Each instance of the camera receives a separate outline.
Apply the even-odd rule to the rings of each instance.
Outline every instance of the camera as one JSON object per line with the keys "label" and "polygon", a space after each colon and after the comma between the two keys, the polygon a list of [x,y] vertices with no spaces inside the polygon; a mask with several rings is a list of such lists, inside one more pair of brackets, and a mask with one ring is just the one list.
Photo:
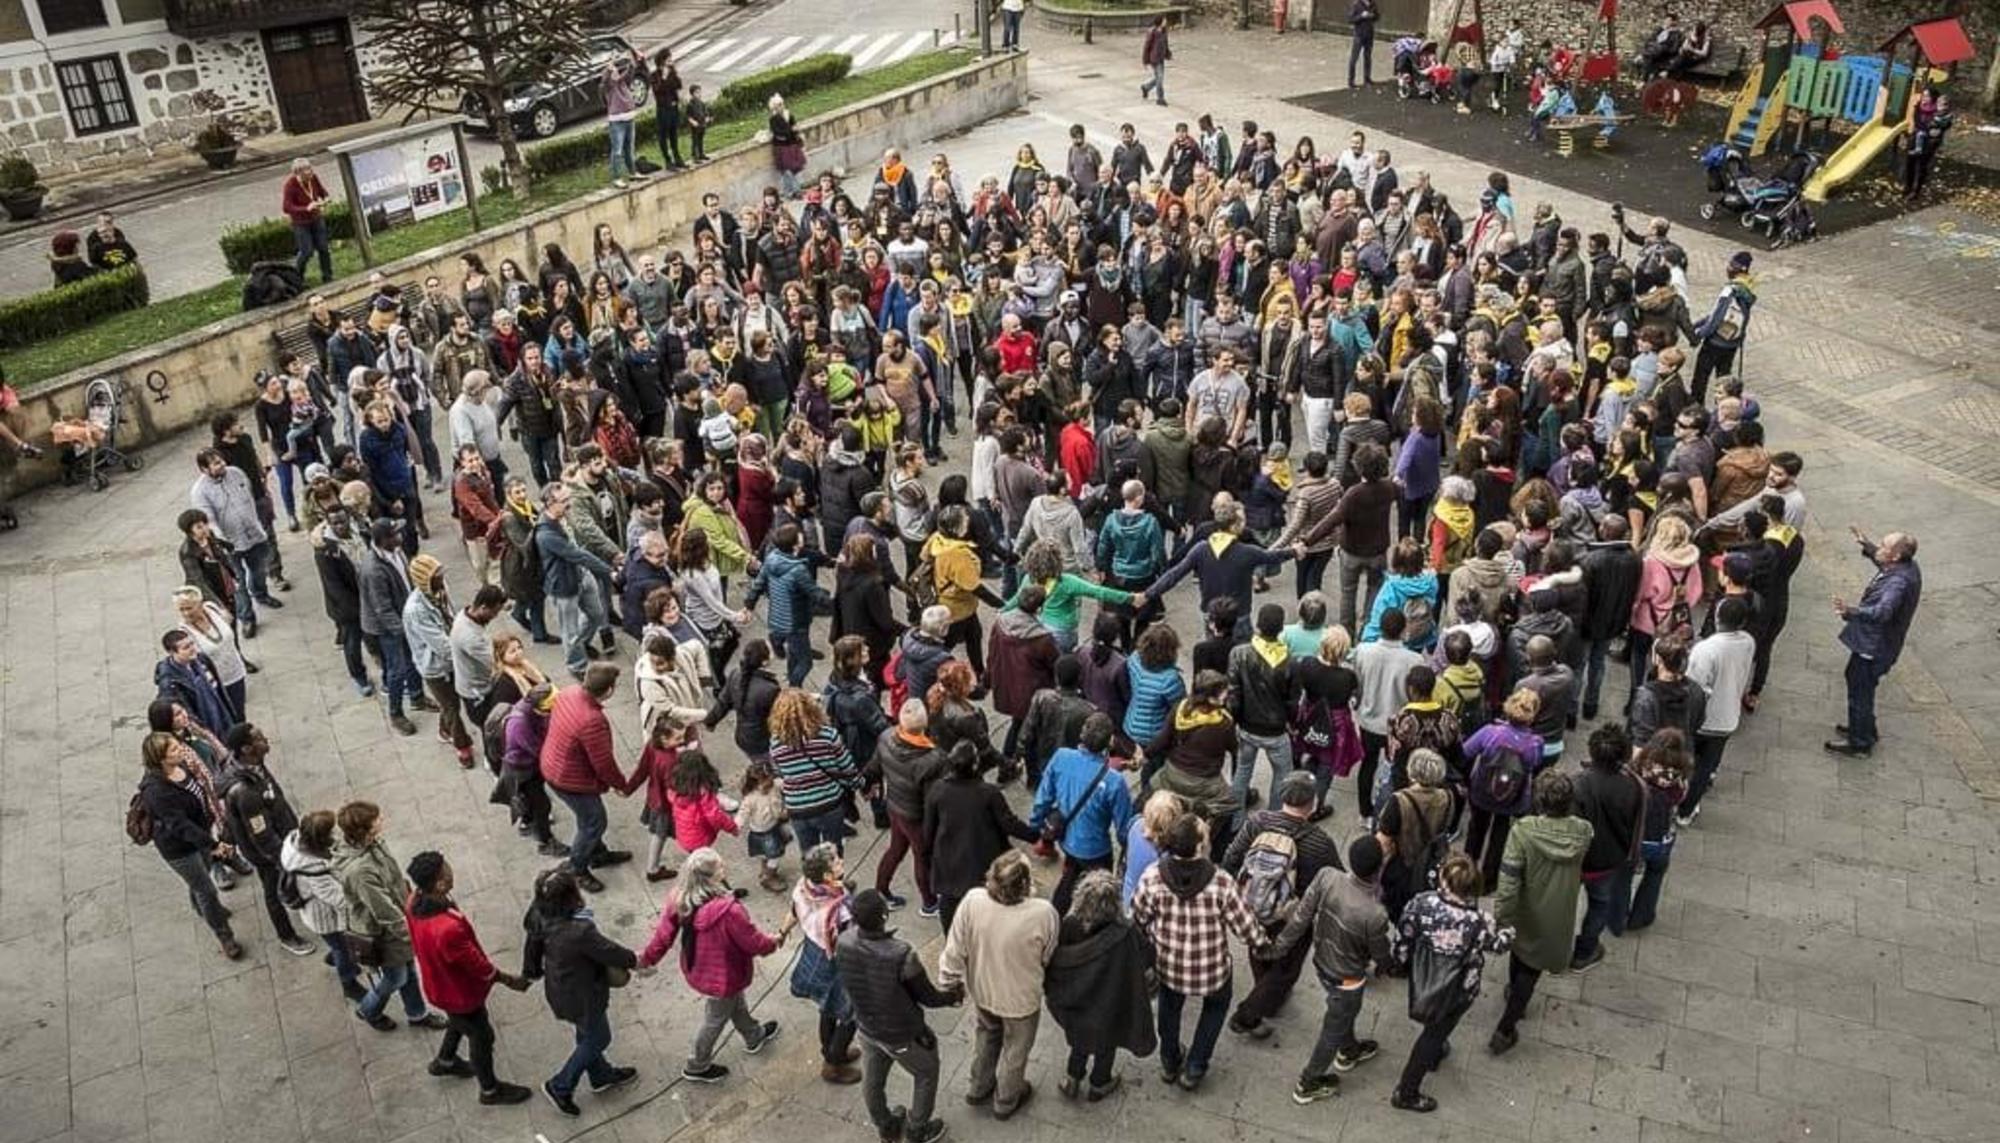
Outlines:
{"label": "camera", "polygon": [[1611,218],[1622,226],[1625,216],[1625,209],[1622,202],[1614,202],[1610,208]]}

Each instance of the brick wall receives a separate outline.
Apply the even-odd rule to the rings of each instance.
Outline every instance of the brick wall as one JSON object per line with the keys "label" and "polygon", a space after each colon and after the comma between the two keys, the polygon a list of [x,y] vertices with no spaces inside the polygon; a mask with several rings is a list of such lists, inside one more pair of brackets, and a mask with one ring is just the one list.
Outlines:
{"label": "brick wall", "polygon": [[[1677,13],[1685,29],[1698,20],[1706,20],[1725,42],[1755,47],[1761,40],[1751,27],[1777,6],[1774,0],[1620,0],[1617,24],[1620,48],[1628,52],[1661,23],[1666,12]],[[1489,34],[1506,28],[1511,20],[1520,18],[1532,44],[1546,38],[1577,44],[1588,34],[1602,35],[1596,23],[1597,0],[1483,0],[1482,8]],[[1910,21],[1933,18],[1951,7],[1950,0],[1834,0],[1847,32],[1834,38],[1835,45],[1851,54],[1876,54],[1876,47]],[[1982,2],[1963,5],[1969,10],[1961,19],[1972,38],[1976,57],[1960,65],[1954,87],[1967,103],[1977,95],[1992,57],[1996,32],[2000,34],[2000,5]],[[1433,33],[1441,36],[1454,0],[1431,0]],[[1464,5],[1469,19],[1471,3]]]}

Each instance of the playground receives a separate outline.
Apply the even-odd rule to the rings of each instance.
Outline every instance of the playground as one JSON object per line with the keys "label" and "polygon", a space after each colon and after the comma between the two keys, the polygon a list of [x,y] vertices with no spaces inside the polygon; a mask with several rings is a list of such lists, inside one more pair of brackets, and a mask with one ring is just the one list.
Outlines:
{"label": "playground", "polygon": [[[1958,21],[1948,17],[1913,23],[1882,44],[1841,46],[1842,23],[1833,0],[1798,0],[1780,5],[1757,25],[1764,42],[1753,47],[1747,72],[1726,87],[1704,90],[1658,78],[1642,90],[1606,19],[1593,42],[1574,46],[1566,104],[1593,115],[1614,108],[1618,118],[1608,131],[1595,117],[1564,131],[1571,118],[1558,114],[1534,140],[1520,80],[1503,115],[1489,110],[1484,86],[1474,91],[1471,114],[1458,114],[1451,99],[1400,98],[1394,84],[1297,96],[1293,103],[1533,177],[1718,235],[1741,234],[1748,245],[1763,246],[1768,235],[1748,232],[1734,210],[1720,210],[1702,156],[1718,143],[1728,144],[1757,176],[1776,177],[1801,146],[1817,158],[1802,192],[1823,237],[1891,219],[1971,189],[2000,190],[2000,171],[1940,159],[1927,195],[1913,203],[1901,193],[1901,150],[1926,83],[1950,95],[1951,71],[1974,51]],[[1461,62],[1485,56],[1477,3],[1442,47]]]}

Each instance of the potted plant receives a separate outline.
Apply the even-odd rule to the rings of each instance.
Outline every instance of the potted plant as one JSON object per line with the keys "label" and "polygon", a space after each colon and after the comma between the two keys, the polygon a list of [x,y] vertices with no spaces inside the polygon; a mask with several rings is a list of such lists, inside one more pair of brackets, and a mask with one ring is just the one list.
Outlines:
{"label": "potted plant", "polygon": [[39,180],[39,174],[34,164],[21,154],[11,154],[0,160],[0,206],[11,221],[28,221],[39,215],[47,191]]}
{"label": "potted plant", "polygon": [[208,123],[196,133],[192,141],[192,147],[212,170],[230,169],[236,162],[240,142],[229,115],[224,111],[225,101],[220,94],[207,90],[195,92],[193,99],[195,107],[209,115]]}

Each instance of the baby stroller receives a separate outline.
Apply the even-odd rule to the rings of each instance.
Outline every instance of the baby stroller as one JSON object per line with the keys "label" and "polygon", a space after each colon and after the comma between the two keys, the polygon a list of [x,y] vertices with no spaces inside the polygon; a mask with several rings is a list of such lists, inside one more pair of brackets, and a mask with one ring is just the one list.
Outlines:
{"label": "baby stroller", "polygon": [[137,472],[145,465],[142,456],[121,452],[117,444],[123,418],[122,410],[127,386],[122,379],[98,378],[86,385],[84,415],[58,421],[52,428],[52,440],[65,448],[61,458],[61,481],[71,486],[87,479],[93,491],[102,491],[109,485],[104,470],[121,465],[127,472]]}
{"label": "baby stroller", "polygon": [[1436,67],[1438,48],[1435,41],[1412,36],[1397,39],[1393,46],[1393,68],[1396,78],[1399,99],[1419,98],[1436,102],[1442,93],[1430,73]]}
{"label": "baby stroller", "polygon": [[1770,249],[1816,238],[1816,223],[1803,194],[1804,186],[1823,161],[1817,153],[1801,149],[1792,153],[1777,176],[1766,178],[1755,175],[1740,151],[1725,144],[1716,144],[1703,153],[1700,161],[1707,170],[1710,189],[1720,194],[1716,201],[1701,205],[1699,213],[1707,221],[1724,209],[1737,213],[1742,226],[1747,229],[1763,229],[1771,240]]}

